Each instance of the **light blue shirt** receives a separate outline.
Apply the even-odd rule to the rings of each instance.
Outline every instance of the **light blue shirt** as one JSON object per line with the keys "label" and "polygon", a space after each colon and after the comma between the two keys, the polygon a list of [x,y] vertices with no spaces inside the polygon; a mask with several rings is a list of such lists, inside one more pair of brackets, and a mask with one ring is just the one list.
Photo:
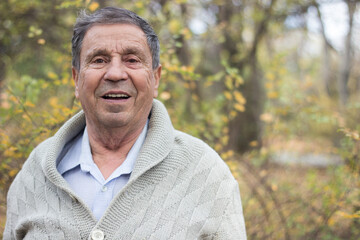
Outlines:
{"label": "light blue shirt", "polygon": [[138,138],[130,150],[124,162],[105,180],[102,174],[97,166],[94,162],[92,157],[87,128],[85,127],[84,131],[66,145],[59,157],[60,161],[57,168],[60,173],[79,197],[83,200],[92,211],[98,221],[104,213],[114,196],[125,186],[129,179],[139,152],[145,140],[148,127],[148,122],[147,122]]}

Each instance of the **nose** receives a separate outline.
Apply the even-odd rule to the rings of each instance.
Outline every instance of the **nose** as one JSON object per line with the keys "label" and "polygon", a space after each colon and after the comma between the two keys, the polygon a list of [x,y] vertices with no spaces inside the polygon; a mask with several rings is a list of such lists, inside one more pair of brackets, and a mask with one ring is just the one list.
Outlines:
{"label": "nose", "polygon": [[128,79],[128,75],[126,71],[126,69],[121,60],[122,59],[117,58],[113,58],[109,64],[108,62],[108,67],[106,72],[104,76],[105,80],[114,81],[119,81]]}

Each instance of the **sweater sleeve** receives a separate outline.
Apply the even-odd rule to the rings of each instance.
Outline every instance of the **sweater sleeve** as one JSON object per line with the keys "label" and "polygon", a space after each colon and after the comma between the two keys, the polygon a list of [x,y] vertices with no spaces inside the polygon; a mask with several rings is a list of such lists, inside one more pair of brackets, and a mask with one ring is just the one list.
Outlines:
{"label": "sweater sleeve", "polygon": [[226,164],[213,149],[206,148],[206,153],[201,161],[201,165],[210,167],[212,169],[205,184],[204,191],[212,192],[214,189],[215,195],[208,195],[207,200],[212,202],[211,206],[200,235],[200,239],[212,239],[243,240],[247,240],[245,226],[239,187],[237,180],[232,175],[230,170]]}
{"label": "sweater sleeve", "polygon": [[3,239],[10,240],[15,239],[15,235],[14,231],[17,220],[17,216],[18,215],[14,214],[13,209],[17,206],[14,206],[16,199],[14,199],[14,194],[15,183],[13,183],[9,191],[8,190],[7,201],[7,212],[6,223],[3,235]]}
{"label": "sweater sleeve", "polygon": [[239,189],[237,182],[235,181],[225,209],[223,217],[221,222],[219,222],[219,228],[215,234],[214,239],[223,239],[246,240],[246,235],[245,224],[243,215],[242,206]]}

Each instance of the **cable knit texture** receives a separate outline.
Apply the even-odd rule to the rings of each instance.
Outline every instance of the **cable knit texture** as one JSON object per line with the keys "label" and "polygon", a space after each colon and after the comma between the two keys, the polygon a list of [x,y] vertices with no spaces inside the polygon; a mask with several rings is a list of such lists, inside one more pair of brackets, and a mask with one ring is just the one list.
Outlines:
{"label": "cable knit texture", "polygon": [[147,136],[139,155],[128,183],[114,198],[101,219],[97,222],[89,208],[79,199],[56,169],[56,160],[65,144],[86,127],[84,113],[80,112],[64,124],[56,134],[39,145],[31,154],[12,184],[8,193],[7,220],[3,239],[64,239],[68,240],[91,239],[116,239],[133,240],[151,239],[155,240],[168,239],[180,240],[185,239],[246,239],[245,228],[239,191],[237,182],[232,176],[227,166],[213,149],[200,140],[178,131],[174,130],[165,107],[159,101],[154,100]]}

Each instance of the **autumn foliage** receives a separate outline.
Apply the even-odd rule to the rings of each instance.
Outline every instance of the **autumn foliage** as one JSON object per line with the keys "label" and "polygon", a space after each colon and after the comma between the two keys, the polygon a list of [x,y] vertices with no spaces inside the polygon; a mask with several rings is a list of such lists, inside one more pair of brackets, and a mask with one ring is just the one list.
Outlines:
{"label": "autumn foliage", "polygon": [[[166,105],[175,128],[200,138],[213,147],[227,163],[240,185],[247,231],[248,239],[360,239],[360,233],[360,121],[359,86],[360,72],[354,68],[349,72],[347,96],[340,97],[335,77],[331,77],[323,81],[324,54],[307,54],[305,39],[308,44],[315,44],[307,38],[308,29],[299,22],[299,26],[291,27],[287,24],[290,17],[300,16],[305,18],[309,11],[320,8],[317,1],[249,1],[201,0],[197,1],[179,0],[138,0],[128,1],[116,0],[111,3],[134,11],[150,21],[159,36],[161,44],[161,62],[163,69],[158,98]],[[71,62],[70,43],[73,23],[80,7],[93,11],[100,7],[110,5],[108,1],[78,0],[74,1],[62,0],[48,1],[6,0],[0,4],[0,54],[0,123],[0,237],[5,222],[6,196],[7,189],[31,151],[43,140],[53,135],[64,122],[81,109],[74,95],[74,86],[71,76]],[[298,156],[323,156],[340,158],[340,162],[324,166],[299,164],[291,160],[279,164],[277,157],[285,154],[290,158]],[[331,63],[332,76],[339,76],[341,53],[333,48],[328,48]],[[354,56],[349,64],[358,65],[358,52],[354,51]],[[196,26],[195,22],[200,20],[206,25]],[[325,41],[317,47],[328,46]],[[320,32],[317,38],[324,40]]]}

